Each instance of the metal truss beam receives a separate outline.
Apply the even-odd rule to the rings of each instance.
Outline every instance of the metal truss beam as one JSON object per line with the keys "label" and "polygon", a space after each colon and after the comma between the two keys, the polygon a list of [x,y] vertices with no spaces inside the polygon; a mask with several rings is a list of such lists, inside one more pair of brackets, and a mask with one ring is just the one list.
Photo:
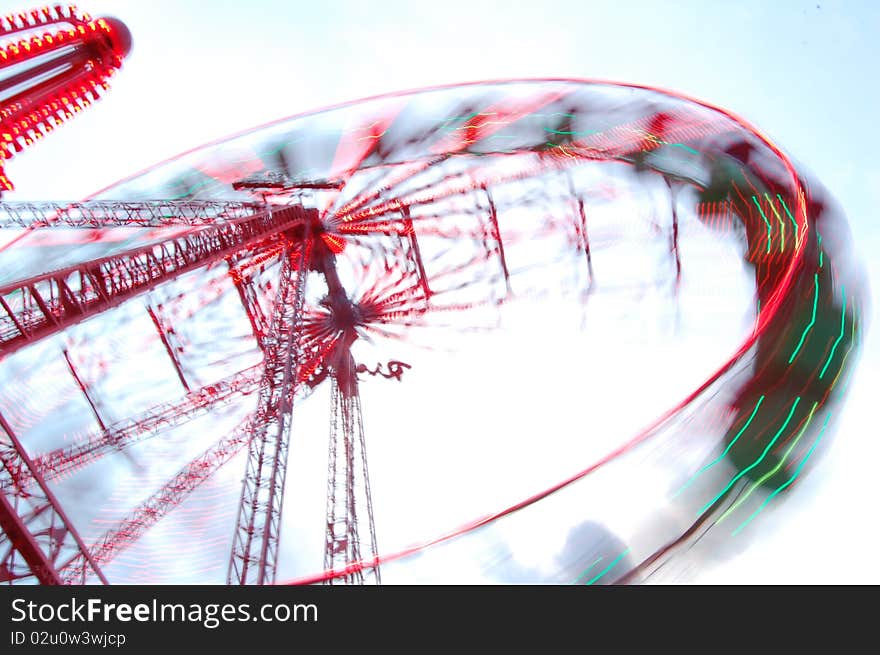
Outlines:
{"label": "metal truss beam", "polygon": [[284,254],[270,331],[265,340],[264,374],[260,385],[258,405],[249,444],[248,457],[227,576],[228,584],[271,584],[275,578],[294,393],[300,365],[300,332],[307,274],[310,267],[313,247],[307,225],[304,245],[295,264],[291,251]]}
{"label": "metal truss beam", "polygon": [[302,223],[305,210],[298,206],[289,206],[199,230],[118,254],[86,262],[0,287],[0,357],[7,355],[26,345],[61,331],[81,321],[110,309],[135,296],[188,272],[207,265],[278,233]]}
{"label": "metal truss beam", "polygon": [[[35,468],[12,428],[0,413],[0,476],[5,488],[0,494],[0,583],[32,579],[42,584],[84,583],[88,575],[96,575],[102,583],[108,583],[97,563],[89,554],[80,536],[55,497]],[[27,469],[36,483],[27,493],[19,488],[17,494],[5,491],[16,485],[8,484],[13,472]],[[78,575],[65,579],[59,573],[59,563],[73,557],[81,559],[82,565]]]}
{"label": "metal truss beam", "polygon": [[109,200],[91,200],[82,202],[44,201],[37,202],[17,201],[0,202],[0,228],[28,228],[32,229],[56,227],[73,228],[206,226],[248,217],[268,210],[265,204],[240,201],[186,200],[153,200],[131,201]]}

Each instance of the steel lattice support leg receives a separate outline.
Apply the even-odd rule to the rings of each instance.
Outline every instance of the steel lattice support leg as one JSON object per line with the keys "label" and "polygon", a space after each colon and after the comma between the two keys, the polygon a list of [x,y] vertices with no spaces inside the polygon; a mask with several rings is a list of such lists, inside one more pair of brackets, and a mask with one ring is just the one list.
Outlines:
{"label": "steel lattice support leg", "polygon": [[270,334],[265,338],[265,369],[259,392],[259,402],[249,443],[248,458],[227,578],[228,584],[271,584],[275,577],[277,554],[290,433],[292,407],[300,360],[300,327],[312,245],[307,233],[296,264],[292,252],[285,254],[275,302]]}
{"label": "steel lattice support leg", "polygon": [[[324,570],[342,570],[362,562],[364,567],[356,566],[343,577],[332,579],[328,582],[341,581],[351,584],[380,583],[380,572],[376,560],[378,553],[361,410],[356,373],[356,366],[350,352],[340,353],[339,363],[332,377],[332,412],[329,455],[327,502],[327,520],[325,540]],[[370,552],[364,554],[361,541],[363,537]]]}
{"label": "steel lattice support leg", "polygon": [[18,489],[18,493],[0,492],[0,582],[10,582],[31,578],[42,584],[61,584],[65,582],[59,572],[65,562],[73,558],[81,558],[84,563],[82,576],[69,582],[85,583],[88,574],[96,574],[102,583],[108,583],[99,568],[89,554],[82,540],[51,491],[36,470],[8,422],[0,414],[0,477],[11,480],[6,489],[18,488],[14,482],[19,470],[26,469],[37,484],[28,492]]}

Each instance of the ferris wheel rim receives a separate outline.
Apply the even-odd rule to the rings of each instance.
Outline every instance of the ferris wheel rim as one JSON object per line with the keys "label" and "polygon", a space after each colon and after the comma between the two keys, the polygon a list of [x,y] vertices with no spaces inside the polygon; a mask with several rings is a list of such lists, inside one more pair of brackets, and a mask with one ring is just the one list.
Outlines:
{"label": "ferris wheel rim", "polygon": [[737,114],[720,106],[685,93],[661,87],[599,78],[555,77],[492,78],[455,83],[446,83],[380,93],[349,100],[332,103],[321,107],[291,114],[234,132],[229,133],[180,151],[115,181],[85,196],[85,200],[93,199],[116,187],[120,186],[160,167],[200,151],[288,122],[312,117],[338,110],[381,100],[387,100],[459,88],[488,87],[521,84],[575,84],[621,88],[651,92],[696,105],[722,114],[756,136],[778,156],[782,159],[789,173],[796,177],[794,165],[780,148],[753,124]]}

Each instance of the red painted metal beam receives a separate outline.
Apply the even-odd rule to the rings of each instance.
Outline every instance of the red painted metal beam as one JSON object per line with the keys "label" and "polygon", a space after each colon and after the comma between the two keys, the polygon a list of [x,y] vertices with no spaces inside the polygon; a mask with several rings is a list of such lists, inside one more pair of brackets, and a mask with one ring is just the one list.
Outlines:
{"label": "red painted metal beam", "polygon": [[[85,582],[86,575],[96,575],[103,584],[107,582],[95,560],[90,556],[81,538],[54,495],[37,471],[9,423],[0,413],[0,479],[9,480],[17,471],[28,470],[36,485],[27,493],[10,494],[7,490],[0,492],[0,523],[3,533],[0,545],[7,540],[11,546],[0,564],[0,579],[12,580],[33,577],[43,584],[52,584]],[[82,575],[63,580],[57,565],[60,558],[79,557],[82,561]],[[17,561],[16,553],[23,559],[25,566]],[[5,485],[7,489],[15,485]]]}
{"label": "red painted metal beam", "polygon": [[86,262],[0,287],[0,344],[0,357],[8,355],[26,345],[59,332],[81,321],[110,309],[127,300],[190,271],[200,268],[304,222],[305,210],[298,206],[289,206],[202,229],[118,254]]}

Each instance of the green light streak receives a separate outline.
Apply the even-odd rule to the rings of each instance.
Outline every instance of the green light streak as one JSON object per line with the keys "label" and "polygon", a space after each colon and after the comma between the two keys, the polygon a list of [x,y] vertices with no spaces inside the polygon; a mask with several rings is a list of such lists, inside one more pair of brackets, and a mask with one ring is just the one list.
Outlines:
{"label": "green light streak", "polygon": [[[561,135],[581,135],[586,136],[601,133],[601,130],[584,130],[580,131],[568,130],[559,130],[547,127],[543,127],[544,130],[550,133]],[[569,113],[555,112],[548,114],[538,113],[530,115],[529,119],[551,118],[560,116],[573,119],[579,116]],[[681,148],[694,155],[700,155],[699,151],[691,147],[681,143],[670,143],[657,139],[657,142],[663,145]]]}
{"label": "green light streak", "polygon": [[207,185],[214,180],[203,180],[193,185],[181,194],[170,199],[177,200],[185,198],[191,196],[194,192],[200,188],[207,186]]}
{"label": "green light streak", "polygon": [[761,462],[786,428],[790,421],[801,399],[798,395],[795,400],[787,419],[771,441],[766,447],[759,458],[754,462],[735,476],[722,491],[718,493],[715,497],[700,510],[699,514],[703,513],[728,491],[739,479]]}
{"label": "green light streak", "polygon": [[476,112],[468,115],[448,118],[441,122],[439,129],[449,131],[455,131],[462,128],[459,126],[453,126],[449,124],[457,122],[464,122],[472,119],[478,116],[491,116],[496,115],[497,112],[492,112],[486,113],[480,112]]}
{"label": "green light streak", "polygon": [[594,583],[606,574],[625,556],[631,551],[628,547],[625,551],[624,551],[617,557],[601,572],[596,576],[590,580],[585,584],[590,585]]}
{"label": "green light streak", "polygon": [[826,362],[819,375],[819,379],[822,379],[834,356],[836,350],[844,335],[845,323],[846,301],[845,289],[842,284],[841,288],[843,296],[843,305],[841,313],[841,329],[840,334],[833,346]]}
{"label": "green light streak", "polygon": [[795,246],[798,247],[799,245],[798,226],[796,221],[793,217],[781,195],[777,193],[777,197],[778,197],[786,213],[790,219],[794,226],[795,232]]}
{"label": "green light streak", "polygon": [[831,417],[830,412],[825,420],[821,430],[815,441],[799,465],[790,479],[784,483],[773,492],[768,497],[749,518],[741,524],[737,528],[731,535],[736,536],[745,526],[755,518],[774,497],[793,482],[798,476],[819,442],[824,432]]}
{"label": "green light streak", "polygon": [[[857,348],[856,333],[856,322],[857,316],[854,309],[852,337],[852,341],[842,361],[840,370],[835,378],[835,385],[841,374],[843,373],[846,361],[853,349]],[[844,393],[854,373],[855,369],[853,366],[848,374],[841,390],[841,394]]]}
{"label": "green light streak", "polygon": [[661,145],[672,147],[676,147],[684,149],[690,153],[699,156],[700,152],[684,144],[680,143],[672,143],[664,141],[649,133],[645,133],[648,138]]}
{"label": "green light streak", "polygon": [[558,130],[546,127],[542,128],[548,132],[561,135],[587,135],[594,134],[598,131],[595,130],[577,131],[570,131]]}
{"label": "green light streak", "polygon": [[[857,313],[855,310],[855,306],[853,304],[853,319],[852,340],[842,360],[840,367],[831,384],[829,389],[834,389],[837,385],[846,368],[846,362],[851,352],[857,347],[856,340],[856,333]],[[844,393],[851,379],[852,379],[855,368],[851,368],[845,379],[843,386],[840,391],[840,395]]]}
{"label": "green light streak", "polygon": [[792,354],[788,362],[790,364],[792,363],[802,346],[805,340],[807,334],[815,323],[819,289],[818,276],[817,272],[814,277],[815,290],[811,321],[805,329],[801,336],[801,338],[795,350]]}
{"label": "green light streak", "polygon": [[735,437],[720,455],[716,459],[699,470],[675,493],[673,497],[677,497],[685,489],[700,475],[723,459],[752,422],[756,415],[760,406],[766,397],[761,395],[751,415],[748,420],[739,431]]}
{"label": "green light streak", "polygon": [[282,140],[277,143],[277,147],[273,148],[268,148],[262,151],[262,156],[258,151],[257,156],[261,158],[268,155],[276,155],[282,150],[291,145],[305,141],[305,136],[300,136],[289,140]]}
{"label": "green light streak", "polygon": [[532,120],[550,117],[562,116],[568,118],[575,118],[579,117],[576,114],[560,112],[554,112],[549,114],[545,113],[534,113],[529,115],[528,119]]}
{"label": "green light streak", "polygon": [[807,420],[796,438],[789,447],[777,465],[756,481],[746,493],[719,518],[718,523],[722,522],[727,516],[733,512],[757,489],[768,479],[780,470],[790,454],[801,438],[812,421],[815,412],[819,404],[819,401],[814,401]]}
{"label": "green light streak", "polygon": [[772,227],[769,221],[761,208],[756,196],[752,195],[752,199],[755,205],[758,209],[767,227],[767,254],[769,254],[771,249],[771,235]]}
{"label": "green light streak", "polygon": [[601,556],[581,574],[570,584],[575,584],[578,582],[591,570],[604,558]]}
{"label": "green light streak", "polygon": [[676,147],[684,149],[690,153],[696,155],[700,155],[699,151],[688,146],[680,143],[672,144],[665,144],[672,147]]}
{"label": "green light streak", "polygon": [[443,124],[458,121],[465,121],[480,115],[480,112],[475,112],[468,115],[452,117],[448,118],[443,121]]}
{"label": "green light streak", "polygon": [[784,251],[785,237],[785,225],[772,200],[766,192],[764,195],[768,202],[770,206],[780,225],[781,231],[781,245],[780,252]]}

